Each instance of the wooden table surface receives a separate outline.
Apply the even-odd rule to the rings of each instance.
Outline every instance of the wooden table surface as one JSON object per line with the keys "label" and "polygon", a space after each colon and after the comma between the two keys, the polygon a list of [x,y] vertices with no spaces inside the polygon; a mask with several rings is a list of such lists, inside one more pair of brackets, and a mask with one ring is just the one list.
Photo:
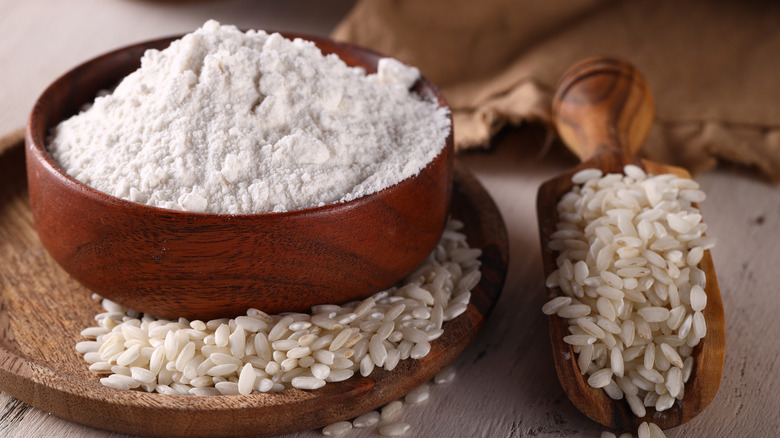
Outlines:
{"label": "wooden table surface", "polygon": [[[432,386],[431,398],[422,404],[406,406],[400,417],[413,426],[407,436],[440,437],[599,436],[602,428],[580,414],[566,398],[555,374],[547,336],[547,320],[539,309],[545,300],[535,212],[535,198],[538,185],[576,162],[558,146],[543,152],[544,132],[534,127],[502,133],[491,153],[467,153],[459,157],[482,182],[498,204],[507,226],[510,240],[510,268],[502,298],[479,336],[454,363],[458,375],[452,384]],[[780,435],[780,300],[776,283],[772,279],[780,259],[780,189],[757,179],[750,170],[724,165],[716,170],[695,176],[710,197],[701,206],[711,234],[720,240],[712,253],[719,278],[726,316],[727,344],[725,367],[719,392],[711,406],[692,422],[666,432],[668,437],[771,437]],[[0,0],[0,25],[4,38],[0,45],[0,136],[22,127],[34,99],[50,81],[74,65],[106,51],[129,43],[193,30],[209,18],[243,27],[273,29],[327,35],[352,4],[351,0],[328,1],[296,0],[173,2],[161,3],[125,0],[70,0],[66,2]],[[0,392],[0,437],[116,437],[123,436],[61,420]],[[349,437],[377,436],[375,431],[353,431]],[[290,437],[319,437],[319,431],[306,431]]]}

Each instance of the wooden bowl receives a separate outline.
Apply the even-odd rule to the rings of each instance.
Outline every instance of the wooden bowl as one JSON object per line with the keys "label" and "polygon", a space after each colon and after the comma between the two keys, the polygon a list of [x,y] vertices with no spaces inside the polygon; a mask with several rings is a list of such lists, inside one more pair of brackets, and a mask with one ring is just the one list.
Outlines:
{"label": "wooden bowl", "polygon": [[[102,296],[139,311],[166,318],[187,317],[205,319],[243,314],[250,306],[272,313],[287,311],[308,311],[313,304],[341,303],[369,296],[402,280],[433,250],[441,235],[449,212],[453,173],[453,139],[451,129],[442,152],[417,175],[378,192],[352,201],[290,212],[230,215],[174,211],[129,202],[97,191],[67,175],[52,159],[46,150],[46,138],[51,129],[92,101],[99,90],[109,89],[140,66],[140,58],[148,48],[163,49],[179,36],[128,46],[90,60],[60,77],[44,91],[32,109],[26,132],[26,158],[30,203],[38,235],[50,255],[75,279]],[[322,38],[302,37],[312,41],[325,53],[336,53],[348,64],[374,72],[381,55],[359,47]],[[446,102],[435,86],[422,77],[413,88],[422,98],[446,108]]]}

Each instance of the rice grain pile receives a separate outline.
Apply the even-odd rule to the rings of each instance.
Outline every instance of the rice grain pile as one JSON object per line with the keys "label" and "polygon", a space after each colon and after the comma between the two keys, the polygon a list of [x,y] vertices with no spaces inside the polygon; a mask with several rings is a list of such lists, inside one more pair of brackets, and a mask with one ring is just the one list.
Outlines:
{"label": "rice grain pile", "polygon": [[102,300],[106,312],[96,315],[98,326],[85,329],[81,334],[90,340],[79,342],[76,346],[94,373],[107,375],[99,380],[104,385],[120,389],[134,389],[176,395],[223,395],[277,392],[290,388],[317,389],[329,382],[343,381],[358,373],[367,377],[377,366],[392,371],[402,359],[420,359],[430,352],[431,343],[444,333],[443,323],[455,318],[465,311],[470,299],[470,291],[480,281],[479,258],[481,250],[468,247],[465,235],[458,231],[463,223],[450,220],[437,247],[424,263],[398,287],[379,292],[367,299],[342,306],[327,304],[314,306],[310,314],[296,313],[269,315],[255,308],[234,319],[218,319],[209,321],[165,320],[136,313],[108,300]]}
{"label": "rice grain pile", "polygon": [[623,174],[603,174],[599,169],[585,169],[572,176],[574,188],[559,200],[557,230],[552,234],[549,248],[558,253],[557,268],[546,280],[548,288],[560,288],[563,294],[548,301],[542,309],[545,314],[555,314],[569,320],[569,334],[563,341],[573,345],[580,371],[588,376],[588,385],[602,389],[613,399],[625,398],[634,414],[644,418],[647,406],[663,412],[684,396],[684,386],[693,371],[692,350],[706,334],[706,322],[702,312],[707,302],[705,274],[698,266],[706,250],[714,246],[714,238],[705,235],[706,228],[696,204],[706,198],[696,182],[669,174],[650,176],[637,166],[627,165]]}

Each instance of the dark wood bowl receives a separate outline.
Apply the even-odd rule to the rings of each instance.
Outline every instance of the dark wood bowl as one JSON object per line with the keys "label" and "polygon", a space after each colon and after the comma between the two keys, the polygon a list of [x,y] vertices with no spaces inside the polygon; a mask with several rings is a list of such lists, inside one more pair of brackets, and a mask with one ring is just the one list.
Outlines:
{"label": "dark wood bowl", "polygon": [[[306,311],[316,303],[342,303],[364,297],[395,284],[412,271],[436,247],[449,213],[453,173],[453,139],[451,129],[444,150],[417,175],[378,192],[352,201],[290,212],[230,215],[173,211],[129,202],[97,191],[67,175],[48,155],[45,139],[52,128],[93,100],[99,90],[109,89],[140,66],[140,58],[148,48],[163,49],[179,36],[132,45],[106,54],[78,66],[52,83],[36,102],[29,119],[26,134],[26,158],[30,203],[37,231],[42,244],[65,271],[94,292],[136,310],[161,317],[211,318],[243,314],[250,306],[269,312]],[[381,55],[362,48],[322,38],[303,37],[314,42],[324,53],[336,53],[348,64],[374,73]],[[437,88],[424,77],[413,88],[421,97],[445,108],[447,104]]]}

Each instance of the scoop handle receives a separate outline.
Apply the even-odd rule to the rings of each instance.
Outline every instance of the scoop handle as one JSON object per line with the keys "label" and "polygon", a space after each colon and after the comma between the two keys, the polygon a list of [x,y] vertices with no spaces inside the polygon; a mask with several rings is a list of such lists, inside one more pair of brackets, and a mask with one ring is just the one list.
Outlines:
{"label": "scoop handle", "polygon": [[654,103],[649,85],[639,71],[626,61],[609,57],[595,57],[586,59],[574,65],[564,73],[553,100],[553,119],[560,136],[570,150],[576,154],[583,162],[609,150],[616,150],[635,155],[644,143],[652,123],[654,112]]}

